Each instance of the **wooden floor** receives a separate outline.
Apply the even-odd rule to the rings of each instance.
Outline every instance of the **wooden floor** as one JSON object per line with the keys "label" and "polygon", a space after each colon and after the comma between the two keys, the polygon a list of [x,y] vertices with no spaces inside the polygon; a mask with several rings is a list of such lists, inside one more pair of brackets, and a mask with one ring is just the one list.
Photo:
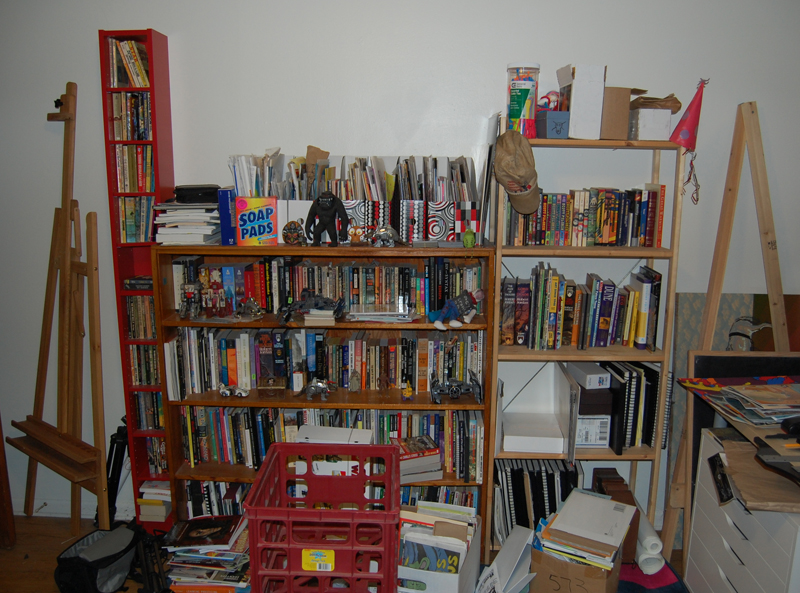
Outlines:
{"label": "wooden floor", "polygon": [[[0,591],[18,593],[59,593],[53,575],[57,564],[56,559],[68,546],[82,536],[73,537],[70,532],[70,518],[36,517],[18,516],[15,519],[17,542],[11,550],[0,549]],[[680,575],[682,569],[680,550],[673,552],[672,565]],[[86,535],[95,529],[90,519],[82,521],[82,534]],[[137,591],[140,586],[133,581],[127,581],[128,593]]]}
{"label": "wooden floor", "polygon": [[[74,537],[70,534],[70,518],[30,517],[16,515],[15,520],[17,541],[12,549],[0,549],[0,591],[18,593],[60,593],[53,577],[57,563],[56,559],[62,552],[81,536]],[[91,520],[82,520],[81,534],[85,535],[95,530]],[[137,586],[135,582],[129,580],[130,590],[136,592]]]}

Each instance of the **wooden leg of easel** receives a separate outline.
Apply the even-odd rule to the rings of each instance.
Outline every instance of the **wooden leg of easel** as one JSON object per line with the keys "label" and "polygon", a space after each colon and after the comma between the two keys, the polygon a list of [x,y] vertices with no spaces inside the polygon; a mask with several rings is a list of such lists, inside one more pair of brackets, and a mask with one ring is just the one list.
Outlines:
{"label": "wooden leg of easel", "polygon": [[[62,211],[59,207],[54,214],[53,230],[51,236],[51,246],[47,277],[44,309],[40,342],[34,402],[33,416],[38,420],[42,420],[43,414],[48,361],[49,356],[58,281],[58,272],[60,265],[60,255],[58,249],[60,242],[60,233],[64,227],[61,220]],[[23,510],[27,516],[32,516],[34,511],[35,489],[38,463],[29,457],[25,501]]]}
{"label": "wooden leg of easel", "polygon": [[[70,252],[71,263],[70,286],[71,301],[70,308],[72,317],[70,325],[69,386],[69,399],[67,405],[68,433],[82,441],[83,381],[83,360],[84,340],[86,333],[84,319],[85,285],[86,266],[81,262],[82,252],[82,230],[78,203],[72,199],[70,206],[70,217],[74,238],[74,246]],[[80,535],[81,511],[81,487],[73,483],[71,490],[71,526],[74,535]]]}
{"label": "wooden leg of easel", "polygon": [[100,323],[100,311],[97,234],[97,214],[91,211],[87,216],[87,270],[89,325],[89,337],[93,418],[94,444],[99,452],[99,463],[100,469],[96,483],[96,493],[98,505],[98,522],[101,529],[110,529],[110,515],[107,480],[105,444],[106,440],[104,408]]}
{"label": "wooden leg of easel", "polygon": [[13,510],[5,451],[2,424],[0,419],[0,547],[7,548],[13,547],[16,542],[15,519],[14,520]]}
{"label": "wooden leg of easel", "polygon": [[684,466],[685,456],[685,443],[682,434],[673,472],[673,478],[668,495],[668,499],[665,508],[665,512],[661,537],[662,543],[662,554],[668,561],[672,555],[679,517],[683,502],[683,490],[685,486],[683,482],[685,474]]}
{"label": "wooden leg of easel", "polygon": [[758,220],[762,254],[770,303],[770,312],[776,352],[790,352],[787,323],[782,288],[782,282],[768,181],[757,106],[754,101],[740,105],[746,132],[748,152]]}

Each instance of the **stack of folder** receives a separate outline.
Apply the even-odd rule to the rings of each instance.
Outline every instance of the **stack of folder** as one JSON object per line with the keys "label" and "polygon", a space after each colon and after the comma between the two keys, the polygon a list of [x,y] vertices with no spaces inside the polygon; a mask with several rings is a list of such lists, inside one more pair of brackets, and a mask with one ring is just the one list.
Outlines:
{"label": "stack of folder", "polygon": [[534,547],[546,553],[562,559],[612,570],[616,559],[636,511],[636,507],[611,500],[611,497],[577,489],[571,492],[560,512],[547,521],[542,521],[537,531]]}

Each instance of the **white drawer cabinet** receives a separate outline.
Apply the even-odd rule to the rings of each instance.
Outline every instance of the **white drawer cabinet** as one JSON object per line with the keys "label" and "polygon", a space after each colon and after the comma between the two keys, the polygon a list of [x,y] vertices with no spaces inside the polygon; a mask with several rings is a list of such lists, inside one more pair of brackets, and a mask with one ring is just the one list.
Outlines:
{"label": "white drawer cabinet", "polygon": [[703,430],[694,503],[694,512],[686,572],[686,583],[693,593],[707,592],[760,593],[800,592],[800,514],[759,511],[749,512],[737,499],[723,506],[718,505],[715,487],[707,459],[724,449],[709,430]]}

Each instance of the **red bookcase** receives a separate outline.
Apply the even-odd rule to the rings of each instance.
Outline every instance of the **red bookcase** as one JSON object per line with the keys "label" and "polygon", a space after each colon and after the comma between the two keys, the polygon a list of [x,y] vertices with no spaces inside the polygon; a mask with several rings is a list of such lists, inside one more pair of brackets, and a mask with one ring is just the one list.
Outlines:
{"label": "red bookcase", "polygon": [[[110,219],[113,250],[115,300],[117,308],[122,372],[134,498],[138,498],[140,485],[147,480],[163,480],[169,487],[169,475],[160,453],[165,438],[161,376],[158,370],[158,340],[152,303],[153,289],[140,283],[132,284],[131,279],[152,276],[150,250],[154,234],[152,205],[171,198],[174,186],[168,47],[167,37],[151,29],[137,30],[99,31],[99,48],[103,100],[104,134]],[[148,530],[163,529],[173,522],[169,515],[165,522],[143,522]],[[137,518],[141,518],[137,502]]]}

